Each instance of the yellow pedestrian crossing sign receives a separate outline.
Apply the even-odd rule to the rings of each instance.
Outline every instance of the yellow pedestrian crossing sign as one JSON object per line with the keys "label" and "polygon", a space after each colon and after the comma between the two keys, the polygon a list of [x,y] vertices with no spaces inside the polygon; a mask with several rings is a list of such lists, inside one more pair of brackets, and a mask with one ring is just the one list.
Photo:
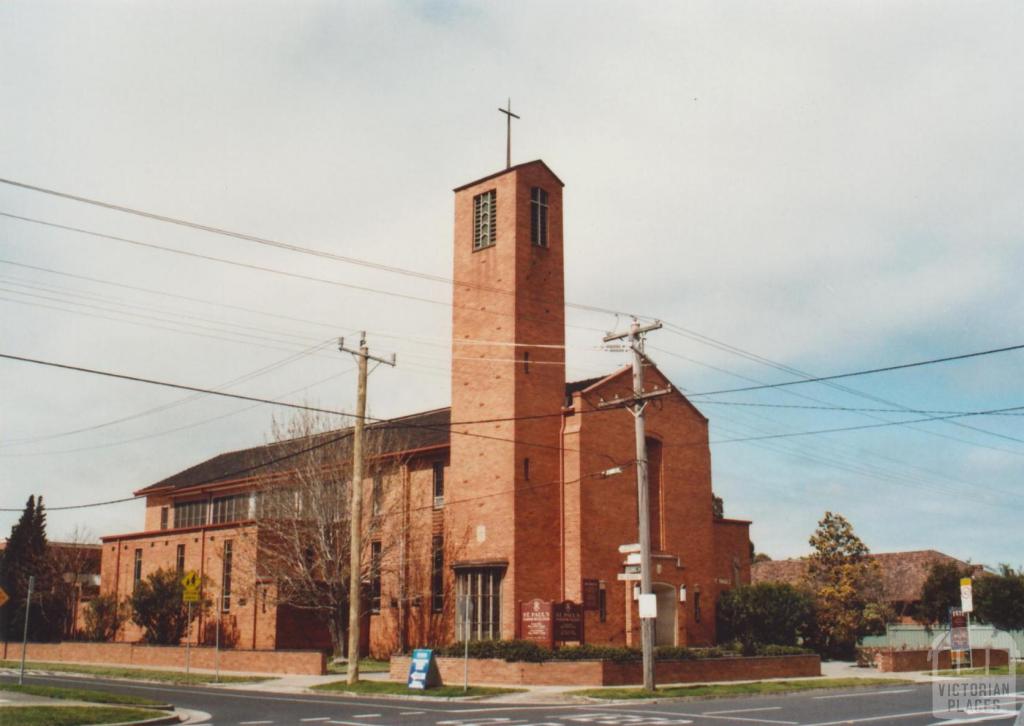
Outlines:
{"label": "yellow pedestrian crossing sign", "polygon": [[194,602],[198,602],[200,598],[200,593],[201,579],[199,575],[196,571],[192,570],[185,573],[181,581],[183,588],[182,600],[187,603]]}
{"label": "yellow pedestrian crossing sign", "polygon": [[0,586],[0,607],[4,606],[10,598],[5,590]]}

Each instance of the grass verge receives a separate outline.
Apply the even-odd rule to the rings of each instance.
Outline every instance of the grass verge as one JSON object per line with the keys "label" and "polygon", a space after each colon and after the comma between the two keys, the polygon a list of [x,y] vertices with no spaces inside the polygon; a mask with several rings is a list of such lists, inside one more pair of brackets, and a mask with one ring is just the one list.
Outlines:
{"label": "grass verge", "polygon": [[[961,669],[959,673],[954,669],[940,671],[935,675],[956,677],[959,676],[983,676],[987,675],[1000,676],[1006,676],[1010,675],[1009,666],[995,666],[989,668],[987,674],[984,667],[978,668]],[[925,673],[931,673],[931,671],[925,671]]]}
{"label": "grass verge", "polygon": [[0,683],[0,691],[12,692],[64,700],[74,700],[94,703],[145,706],[156,706],[161,704],[151,699],[133,695],[114,693],[77,688],[57,687],[38,685],[21,685],[9,683]]}
{"label": "grass verge", "polygon": [[410,689],[403,683],[388,681],[361,681],[351,685],[343,681],[339,681],[313,686],[314,690],[323,692],[346,693],[373,695],[398,695],[448,698],[496,695],[519,692],[524,689],[475,686],[470,686],[468,690],[463,690],[462,686],[449,685],[423,690],[416,690]]}
{"label": "grass verge", "polygon": [[[361,673],[369,673],[388,672],[390,666],[389,661],[385,660],[367,659],[361,659],[359,662],[359,669]],[[347,673],[347,663],[329,663],[327,667],[328,674],[335,674],[342,675]]]}
{"label": "grass verge", "polygon": [[85,706],[8,706],[0,708],[0,726],[78,726],[98,724],[112,724],[151,719],[167,714],[155,711],[104,706],[89,707]]}
{"label": "grass verge", "polygon": [[740,696],[781,694],[812,690],[905,685],[915,683],[910,680],[882,678],[837,678],[831,679],[819,678],[815,679],[788,681],[765,681],[744,683],[663,687],[653,691],[647,691],[640,688],[601,688],[572,691],[571,695],[583,696],[602,699],[637,699],[690,697],[713,698]]}
{"label": "grass verge", "polygon": [[[192,673],[187,677],[183,671],[167,671],[61,663],[30,662],[25,664],[27,669],[83,674],[113,678],[154,681],[177,684],[195,684],[214,683],[216,679],[213,673]],[[219,683],[245,683],[266,681],[267,677],[251,676],[235,676],[221,675]],[[21,664],[16,661],[0,661],[0,668],[18,668]]]}

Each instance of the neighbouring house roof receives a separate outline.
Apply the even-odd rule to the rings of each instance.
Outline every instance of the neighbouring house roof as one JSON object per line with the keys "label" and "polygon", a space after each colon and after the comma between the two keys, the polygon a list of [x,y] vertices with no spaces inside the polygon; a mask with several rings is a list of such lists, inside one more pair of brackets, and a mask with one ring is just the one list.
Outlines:
{"label": "neighbouring house roof", "polygon": [[[137,496],[169,492],[245,479],[255,476],[285,472],[294,468],[294,458],[312,448],[332,447],[332,454],[342,460],[350,456],[352,427],[347,427],[307,437],[302,437],[219,454],[198,464],[136,491]],[[451,408],[443,408],[366,425],[368,455],[384,455],[447,446],[450,441]],[[587,388],[603,378],[595,378],[566,383],[566,394]]]}
{"label": "neighbouring house roof", "polygon": [[[937,562],[954,562],[966,567],[982,568],[934,550],[914,551],[872,554],[871,558],[879,564],[886,596],[890,602],[913,602],[919,599],[923,585],[933,564]],[[752,564],[751,577],[752,583],[766,582],[784,582],[797,585],[803,580],[807,570],[807,559],[802,558],[760,562]]]}

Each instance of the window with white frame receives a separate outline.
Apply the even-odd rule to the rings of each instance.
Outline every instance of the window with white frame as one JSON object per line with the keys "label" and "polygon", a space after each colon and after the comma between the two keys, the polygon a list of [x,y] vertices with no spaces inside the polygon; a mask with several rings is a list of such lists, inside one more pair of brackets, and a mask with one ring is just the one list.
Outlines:
{"label": "window with white frame", "polygon": [[200,500],[174,503],[174,524],[175,528],[200,526],[207,523],[207,517],[208,503],[206,499]]}
{"label": "window with white frame", "polygon": [[495,640],[501,638],[501,583],[504,571],[502,567],[463,568],[456,573],[457,620],[456,625],[456,636],[458,640]]}

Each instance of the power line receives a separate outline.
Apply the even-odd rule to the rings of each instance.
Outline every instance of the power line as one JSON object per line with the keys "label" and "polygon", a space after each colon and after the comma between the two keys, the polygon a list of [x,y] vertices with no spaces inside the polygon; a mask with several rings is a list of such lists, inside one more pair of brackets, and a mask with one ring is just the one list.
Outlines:
{"label": "power line", "polygon": [[777,383],[693,393],[689,393],[688,396],[706,396],[780,388],[790,386],[808,383],[814,383],[918,367],[985,356],[1024,349],[1024,343],[1010,346],[908,363],[899,364],[832,375],[815,377]]}

